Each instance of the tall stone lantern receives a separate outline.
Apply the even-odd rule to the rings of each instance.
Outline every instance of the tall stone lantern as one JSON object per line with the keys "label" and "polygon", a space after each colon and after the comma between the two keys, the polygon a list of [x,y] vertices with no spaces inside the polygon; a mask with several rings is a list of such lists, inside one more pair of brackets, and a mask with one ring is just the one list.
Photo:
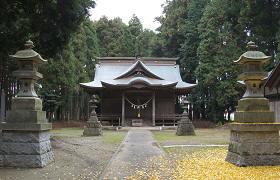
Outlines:
{"label": "tall stone lantern", "polygon": [[15,98],[12,99],[12,103],[11,110],[7,112],[6,122],[0,124],[0,128],[2,131],[2,137],[0,137],[0,166],[11,167],[42,167],[53,161],[54,157],[51,146],[49,130],[52,128],[52,124],[46,119],[46,112],[42,110],[42,101],[38,97],[34,88],[34,85],[37,80],[43,77],[41,73],[38,72],[38,65],[46,62],[37,52],[32,49],[34,47],[33,42],[29,40],[25,44],[25,49],[17,52],[13,55],[10,56],[18,62],[19,69],[13,72],[14,75],[20,83],[20,88],[18,93]]}
{"label": "tall stone lantern", "polygon": [[189,102],[185,96],[182,103],[184,105],[182,106],[183,110],[184,110],[181,118],[179,122],[178,120],[178,127],[177,125],[176,135],[181,136],[195,135],[194,127],[193,124],[189,118],[188,107],[190,103]]}
{"label": "tall stone lantern", "polygon": [[280,150],[279,135],[280,123],[275,123],[275,119],[274,112],[269,110],[269,103],[268,99],[264,98],[262,85],[262,81],[267,75],[267,74],[262,67],[271,57],[266,55],[262,52],[256,50],[257,48],[254,42],[249,42],[247,45],[248,51],[241,55],[239,59],[235,63],[239,64],[242,68],[242,72],[238,77],[246,83],[246,91],[242,98],[238,101],[238,105],[235,114],[235,122],[229,125],[231,131],[230,138],[230,142],[226,159],[229,162],[238,166],[274,165],[280,165]]}

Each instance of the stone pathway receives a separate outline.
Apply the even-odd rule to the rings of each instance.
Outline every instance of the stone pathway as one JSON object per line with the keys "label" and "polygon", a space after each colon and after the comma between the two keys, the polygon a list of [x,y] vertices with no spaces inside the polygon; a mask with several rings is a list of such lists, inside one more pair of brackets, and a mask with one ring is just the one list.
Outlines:
{"label": "stone pathway", "polygon": [[155,141],[152,136],[152,134],[149,130],[145,129],[137,128],[131,128],[127,134],[124,141],[120,146],[116,153],[115,153],[107,167],[104,171],[100,178],[101,179],[126,179],[124,178],[135,174],[137,170],[141,170],[143,168],[147,166],[146,161],[151,158],[155,156],[159,156],[164,155],[164,152],[160,149]]}

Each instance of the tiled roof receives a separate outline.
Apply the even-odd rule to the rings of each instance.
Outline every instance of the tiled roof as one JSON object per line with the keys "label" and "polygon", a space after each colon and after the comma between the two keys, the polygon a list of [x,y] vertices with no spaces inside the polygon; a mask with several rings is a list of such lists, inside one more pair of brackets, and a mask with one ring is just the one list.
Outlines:
{"label": "tiled roof", "polygon": [[[112,86],[121,87],[128,87],[135,83],[140,83],[144,84],[149,87],[167,87],[175,89],[190,89],[196,85],[184,82],[182,80],[179,69],[179,65],[176,64],[176,58],[147,58],[135,59],[127,57],[128,58],[123,58],[125,61],[120,60],[121,58],[114,58],[113,61],[105,61],[113,58],[100,58],[100,63],[96,65],[95,76],[94,81],[86,83],[79,83],[82,87],[95,89],[104,88],[108,88]],[[139,70],[144,73],[140,76],[133,74],[133,70]],[[166,63],[166,59],[170,59],[170,63]],[[160,59],[164,59],[163,61]],[[104,61],[102,60],[107,59]]]}

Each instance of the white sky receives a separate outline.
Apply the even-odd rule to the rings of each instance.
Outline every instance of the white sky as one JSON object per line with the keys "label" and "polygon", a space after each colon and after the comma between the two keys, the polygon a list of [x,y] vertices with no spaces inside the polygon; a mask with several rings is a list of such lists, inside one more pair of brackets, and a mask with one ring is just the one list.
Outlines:
{"label": "white sky", "polygon": [[165,0],[95,0],[96,4],[95,8],[91,10],[91,17],[89,17],[93,20],[97,20],[104,15],[111,19],[115,17],[120,17],[126,24],[130,20],[133,14],[137,14],[136,15],[140,20],[143,25],[143,27],[148,29],[155,30],[160,24],[154,21],[155,17],[162,15],[162,9],[161,5],[165,3]]}

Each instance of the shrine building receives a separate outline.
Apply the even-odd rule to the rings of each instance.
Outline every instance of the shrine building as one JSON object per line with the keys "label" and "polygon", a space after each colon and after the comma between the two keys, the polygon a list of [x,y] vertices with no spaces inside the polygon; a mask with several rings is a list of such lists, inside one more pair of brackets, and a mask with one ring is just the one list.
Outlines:
{"label": "shrine building", "polygon": [[269,99],[270,103],[270,110],[275,112],[275,118],[276,122],[280,122],[280,62],[278,62],[278,63],[274,69],[269,73],[269,75],[264,83],[264,93],[265,97]]}
{"label": "shrine building", "polygon": [[100,98],[99,110],[98,114],[102,124],[111,125],[132,126],[130,125],[146,126],[167,125],[175,122],[177,113],[175,106],[178,105],[178,96],[183,95],[187,95],[195,85],[189,83],[183,82],[180,73],[179,66],[176,62],[177,58],[166,58],[144,57],[139,58],[131,57],[100,57],[96,66],[94,80],[87,83],[80,83],[80,85],[84,90],[90,94],[98,94]]}

